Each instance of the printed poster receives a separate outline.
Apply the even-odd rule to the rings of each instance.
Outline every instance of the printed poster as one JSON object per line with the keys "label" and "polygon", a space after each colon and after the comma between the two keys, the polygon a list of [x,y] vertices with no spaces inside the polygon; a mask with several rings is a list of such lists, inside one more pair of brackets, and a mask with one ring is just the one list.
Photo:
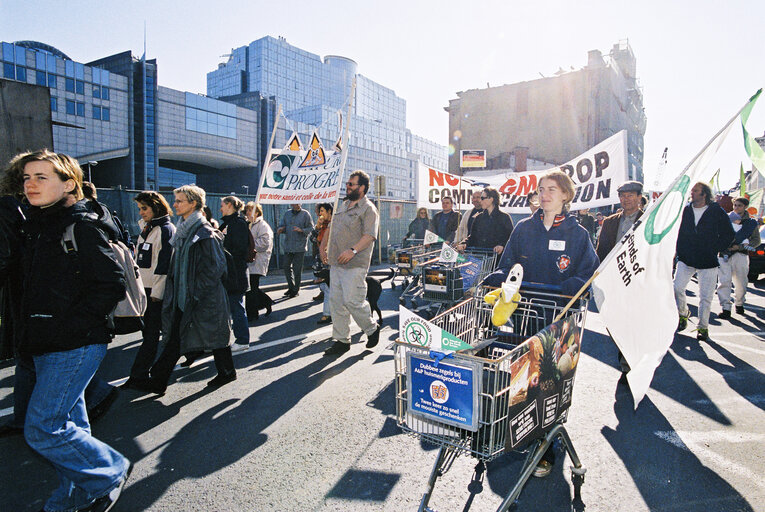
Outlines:
{"label": "printed poster", "polygon": [[558,421],[564,418],[571,403],[574,378],[581,348],[581,330],[577,322],[578,314],[572,314],[550,325],[515,348],[510,354],[509,370],[511,375],[510,387],[506,398],[509,402],[508,421],[505,450],[519,449],[548,432]]}

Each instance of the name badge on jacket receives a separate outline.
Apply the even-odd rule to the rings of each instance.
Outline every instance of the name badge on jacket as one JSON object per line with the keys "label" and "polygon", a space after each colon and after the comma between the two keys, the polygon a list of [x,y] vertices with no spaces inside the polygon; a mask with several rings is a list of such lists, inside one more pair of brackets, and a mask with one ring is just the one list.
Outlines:
{"label": "name badge on jacket", "polygon": [[565,248],[566,242],[563,240],[550,240],[549,243],[548,250],[558,251],[562,251],[566,249]]}

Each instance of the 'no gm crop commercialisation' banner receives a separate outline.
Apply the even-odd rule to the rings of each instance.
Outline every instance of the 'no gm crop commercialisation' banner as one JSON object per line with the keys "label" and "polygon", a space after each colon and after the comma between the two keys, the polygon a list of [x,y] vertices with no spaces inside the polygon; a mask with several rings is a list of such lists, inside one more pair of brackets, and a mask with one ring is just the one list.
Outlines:
{"label": "'no gm crop commercialisation' banner", "polygon": [[448,196],[453,198],[456,209],[464,210],[472,208],[471,197],[472,193],[487,186],[497,187],[501,195],[501,210],[507,213],[529,213],[526,195],[536,189],[538,178],[551,170],[559,169],[569,175],[574,182],[576,190],[571,209],[576,210],[614,204],[618,202],[617,187],[627,180],[628,175],[627,140],[627,130],[622,130],[576,158],[561,166],[541,171],[530,171],[521,173],[497,171],[497,175],[468,178],[456,176],[421,165],[418,174],[418,206],[432,209],[439,208],[442,197]]}

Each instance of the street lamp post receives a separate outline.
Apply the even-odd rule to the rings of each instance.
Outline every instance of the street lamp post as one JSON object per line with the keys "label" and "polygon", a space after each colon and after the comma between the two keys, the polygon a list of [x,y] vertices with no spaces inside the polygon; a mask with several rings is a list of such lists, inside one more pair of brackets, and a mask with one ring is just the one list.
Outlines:
{"label": "street lamp post", "polygon": [[99,162],[97,161],[89,161],[87,162],[88,174],[88,181],[92,183],[91,174],[91,167],[98,165]]}

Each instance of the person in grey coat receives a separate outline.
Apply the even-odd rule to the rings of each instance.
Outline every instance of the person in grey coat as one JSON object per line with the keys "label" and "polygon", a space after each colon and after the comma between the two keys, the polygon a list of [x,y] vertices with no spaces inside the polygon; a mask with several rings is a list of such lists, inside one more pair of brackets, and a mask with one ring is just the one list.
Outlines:
{"label": "person in grey coat", "polygon": [[206,384],[212,387],[218,387],[237,379],[230,346],[231,330],[228,297],[222,281],[226,266],[221,233],[215,230],[204,217],[201,209],[205,204],[205,191],[193,185],[186,185],[174,190],[175,198],[174,207],[178,216],[182,217],[171,243],[174,251],[167,278],[163,305],[162,320],[164,337],[167,341],[163,352],[151,368],[149,380],[138,389],[160,394],[165,392],[171,373],[181,354],[195,354],[204,351],[212,350],[218,375]]}
{"label": "person in grey coat", "polygon": [[283,215],[282,220],[277,230],[277,234],[285,234],[284,253],[285,257],[284,270],[287,282],[288,288],[284,295],[291,298],[298,295],[301,283],[301,278],[304,259],[307,248],[308,237],[313,228],[313,221],[309,212],[301,208],[301,204],[293,204],[290,209]]}

